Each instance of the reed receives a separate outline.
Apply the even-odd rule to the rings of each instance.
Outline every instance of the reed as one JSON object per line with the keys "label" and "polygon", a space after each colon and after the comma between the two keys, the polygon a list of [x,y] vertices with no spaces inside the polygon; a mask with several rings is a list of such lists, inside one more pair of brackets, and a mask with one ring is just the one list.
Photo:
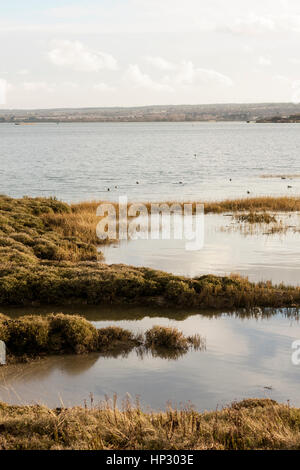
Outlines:
{"label": "reed", "polygon": [[247,450],[262,449],[266,450],[283,449],[300,449],[300,409],[277,403],[268,399],[248,399],[217,411],[200,413],[190,406],[180,409],[169,408],[164,412],[144,412],[138,404],[133,405],[128,398],[120,409],[117,405],[117,396],[98,405],[91,399],[90,407],[64,408],[50,409],[45,406],[11,406],[0,402],[0,450],[71,450],[185,450]]}

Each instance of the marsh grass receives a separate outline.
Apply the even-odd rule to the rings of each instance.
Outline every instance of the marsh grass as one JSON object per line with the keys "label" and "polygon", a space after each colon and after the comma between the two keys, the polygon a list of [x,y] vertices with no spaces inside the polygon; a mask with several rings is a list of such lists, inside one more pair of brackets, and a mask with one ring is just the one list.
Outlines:
{"label": "marsh grass", "polygon": [[275,216],[269,213],[265,212],[248,212],[250,213],[243,214],[239,214],[234,216],[234,219],[238,221],[239,222],[251,224],[266,224],[277,223],[277,220]]}
{"label": "marsh grass", "polygon": [[1,264],[5,263],[13,263],[19,265],[34,265],[44,260],[51,261],[90,261],[97,260],[97,251],[94,238],[94,244],[85,236],[84,232],[79,230],[75,235],[70,234],[63,234],[53,222],[57,218],[58,220],[65,221],[73,215],[70,206],[55,199],[51,198],[30,198],[14,199],[4,196],[0,196],[0,250]]}
{"label": "marsh grass", "polygon": [[[14,199],[0,195],[0,305],[23,305],[50,304],[55,305],[78,304],[125,304],[196,307],[201,309],[210,308],[250,308],[254,306],[265,307],[287,307],[300,306],[300,288],[262,283],[254,284],[245,279],[232,276],[220,277],[207,275],[191,279],[149,269],[118,265],[109,266],[99,263],[94,228],[97,222],[96,213],[97,202],[83,203],[70,206],[54,199],[32,198]],[[299,198],[258,198],[214,203],[207,203],[206,212],[213,212],[256,209],[298,210],[300,206]]]}
{"label": "marsh grass", "polygon": [[[118,240],[107,239],[101,240],[97,237],[96,230],[97,225],[101,218],[96,216],[97,209],[100,204],[106,203],[109,201],[87,201],[71,205],[69,212],[64,214],[56,213],[48,213],[43,216],[44,221],[53,229],[59,233],[62,237],[75,237],[83,240],[87,243],[96,244],[100,245],[105,244],[114,243]],[[217,202],[203,201],[205,212],[206,214],[213,213],[223,213],[229,211],[264,211],[268,210],[279,211],[300,211],[300,199],[291,197],[260,197],[254,198],[228,200]],[[146,202],[142,202],[150,214],[152,203]],[[165,202],[153,203],[162,205],[167,204],[171,206],[176,201],[167,201]],[[114,202],[108,202],[114,205],[116,211],[117,219],[119,215],[118,204]],[[186,201],[185,203],[192,204],[194,213],[196,209],[196,202]]]}
{"label": "marsh grass", "polygon": [[120,410],[117,405],[117,397],[97,405],[91,398],[90,407],[64,408],[50,409],[45,406],[11,406],[0,402],[0,449],[37,450],[60,450],[65,449],[104,450],[207,450],[300,449],[300,409],[277,403],[269,399],[247,399],[217,411],[200,413],[190,406],[179,409],[173,409],[169,406],[165,412],[143,412],[138,401],[134,404],[127,397]]}
{"label": "marsh grass", "polygon": [[145,345],[148,348],[153,350],[164,349],[168,349],[182,351],[186,351],[192,346],[195,350],[200,349],[201,343],[201,339],[200,335],[197,335],[185,337],[182,332],[175,328],[158,326],[156,325],[146,332],[145,337],[146,338]]}
{"label": "marsh grass", "polygon": [[28,315],[14,320],[0,314],[0,339],[6,343],[8,355],[13,359],[18,356],[23,362],[25,358],[58,354],[85,354],[93,352],[100,352],[104,354],[118,354],[129,352],[135,348],[139,349],[139,353],[150,351],[163,350],[170,354],[177,351],[185,353],[190,349],[200,350],[204,343],[199,336],[185,337],[182,332],[175,328],[168,328],[156,326],[146,332],[145,335],[114,326],[98,329],[84,318],[77,315],[52,314],[45,316],[38,316]]}

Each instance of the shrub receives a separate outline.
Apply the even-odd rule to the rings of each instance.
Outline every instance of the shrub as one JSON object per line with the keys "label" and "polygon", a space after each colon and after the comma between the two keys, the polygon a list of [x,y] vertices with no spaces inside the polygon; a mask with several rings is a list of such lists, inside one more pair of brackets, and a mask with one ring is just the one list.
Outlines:
{"label": "shrub", "polygon": [[73,315],[56,314],[58,315],[52,315],[48,317],[49,325],[49,342],[48,347],[51,352],[57,351],[58,352],[66,352],[80,354],[82,353],[96,351],[98,347],[98,336],[96,328],[92,324],[82,317]]}
{"label": "shrub", "polygon": [[145,335],[146,339],[145,345],[149,348],[164,348],[169,349],[188,350],[188,341],[185,337],[182,332],[175,328],[158,326],[154,326],[154,327],[148,330]]}
{"label": "shrub", "polygon": [[7,345],[8,351],[18,355],[21,354],[38,354],[47,352],[48,348],[48,342],[49,326],[47,318],[39,316],[28,316],[15,320],[11,320],[3,323],[7,326],[8,339],[7,337]]}

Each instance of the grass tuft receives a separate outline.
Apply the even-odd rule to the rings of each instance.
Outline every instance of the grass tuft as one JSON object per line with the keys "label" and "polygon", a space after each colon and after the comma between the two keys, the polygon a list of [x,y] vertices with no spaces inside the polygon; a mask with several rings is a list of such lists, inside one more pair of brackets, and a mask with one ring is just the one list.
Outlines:
{"label": "grass tuft", "polygon": [[181,410],[168,408],[167,412],[144,412],[138,404],[134,407],[127,399],[121,410],[116,406],[116,396],[112,402],[108,401],[90,408],[60,408],[52,410],[44,406],[11,406],[0,402],[0,450],[65,450],[69,449],[84,450],[248,450],[300,449],[300,409],[282,405],[268,399],[249,399],[217,411],[200,413],[189,406]]}

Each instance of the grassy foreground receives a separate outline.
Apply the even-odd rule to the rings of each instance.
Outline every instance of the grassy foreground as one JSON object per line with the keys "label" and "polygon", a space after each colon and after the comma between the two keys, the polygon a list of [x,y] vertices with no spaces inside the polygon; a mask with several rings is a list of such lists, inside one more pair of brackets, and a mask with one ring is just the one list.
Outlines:
{"label": "grassy foreground", "polygon": [[[15,199],[0,195],[0,305],[67,304],[73,303],[98,305],[106,303],[113,304],[121,303],[150,304],[204,308],[249,308],[254,306],[263,307],[296,307],[300,305],[300,287],[274,286],[269,282],[255,284],[237,276],[219,277],[210,275],[189,279],[150,269],[118,265],[108,266],[100,262],[97,253],[96,224],[96,203],[84,203],[70,206],[54,199],[29,198]],[[206,210],[213,212],[224,210],[248,210],[252,207],[285,210],[296,210],[300,208],[300,200],[293,198],[259,198],[211,204]]]}
{"label": "grassy foreground", "polygon": [[0,402],[0,450],[58,450],[65,449],[98,450],[104,449],[109,450],[172,450],[207,450],[296,449],[300,449],[300,410],[268,400],[248,399],[219,411],[199,413],[190,408],[181,411],[173,410],[157,413],[145,413],[138,407],[132,407],[128,402],[121,412],[115,405],[115,401],[90,409],[84,408],[58,409],[52,410],[44,406],[10,406]]}

